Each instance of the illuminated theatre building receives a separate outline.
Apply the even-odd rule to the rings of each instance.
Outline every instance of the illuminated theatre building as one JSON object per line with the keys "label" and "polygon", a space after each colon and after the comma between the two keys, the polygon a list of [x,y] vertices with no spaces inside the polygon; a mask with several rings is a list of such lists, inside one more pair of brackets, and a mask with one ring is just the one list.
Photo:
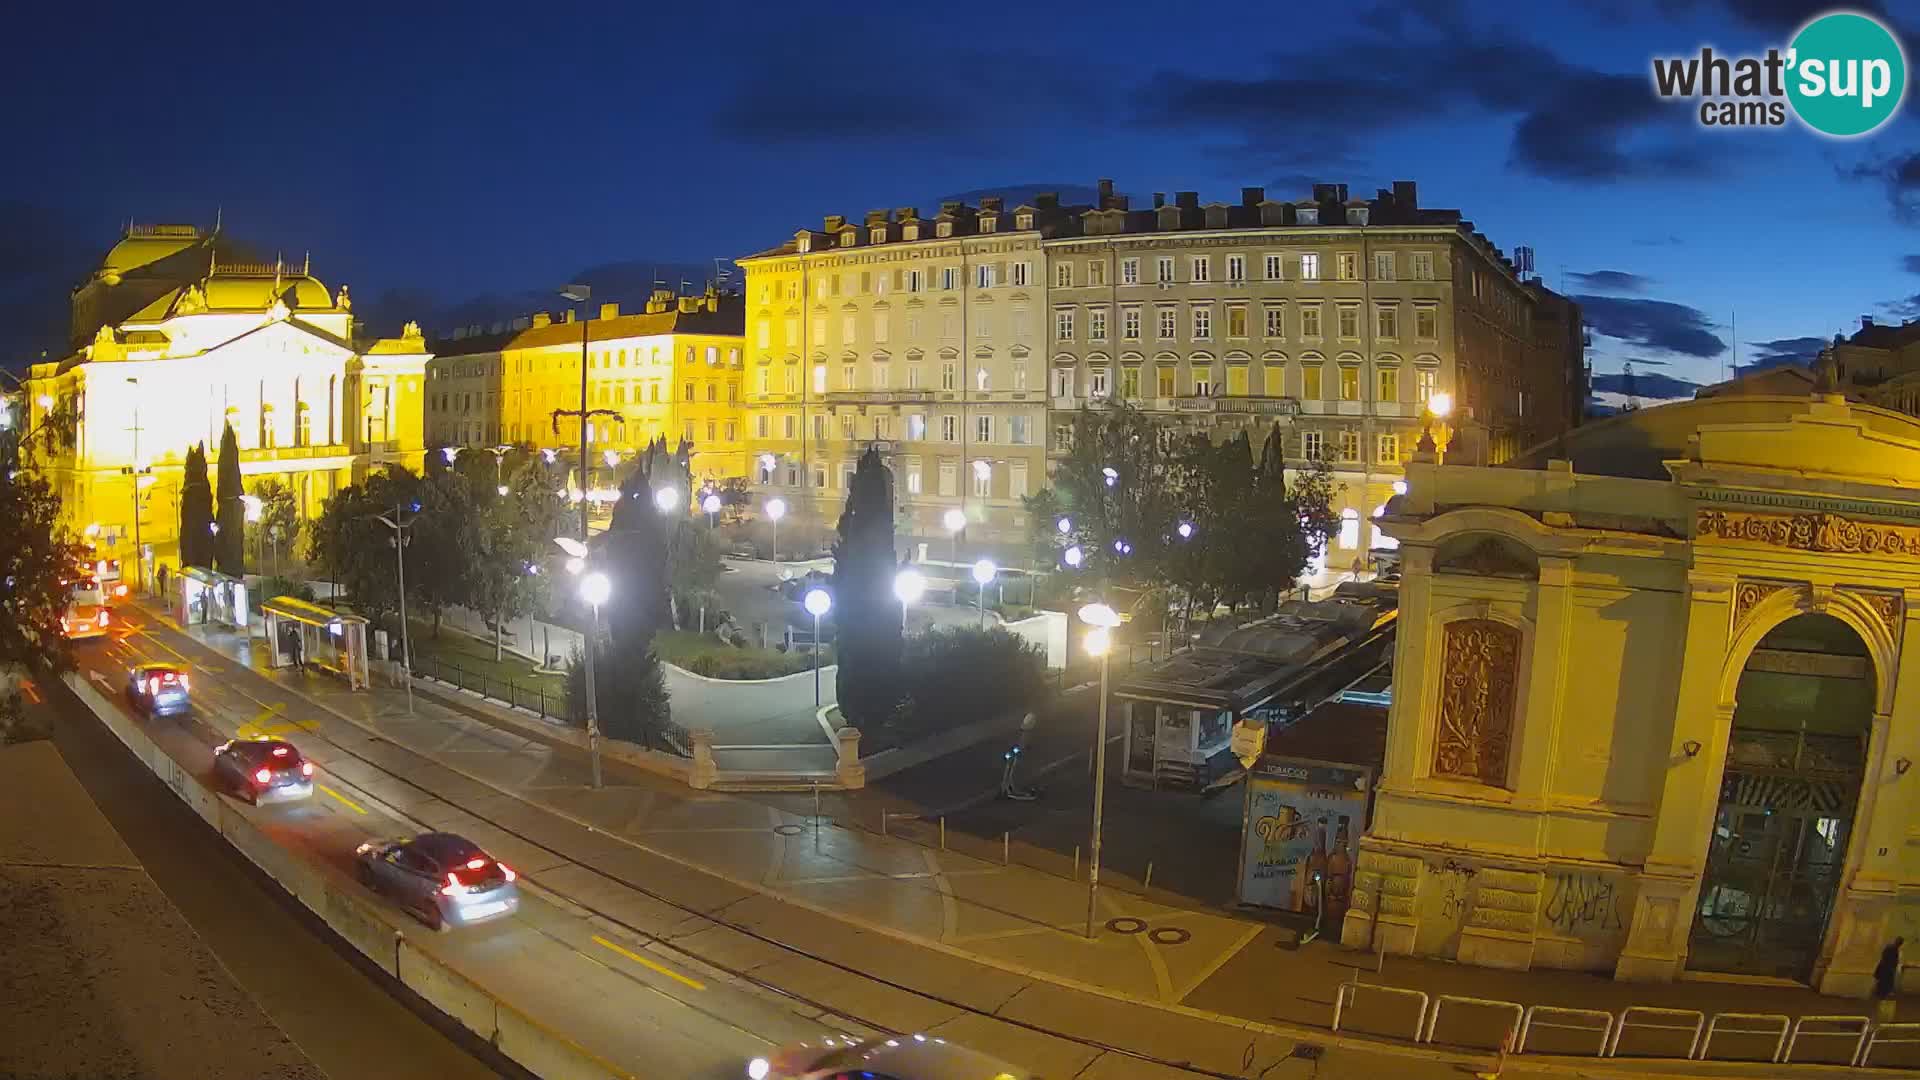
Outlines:
{"label": "illuminated theatre building", "polygon": [[1651,408],[1581,427],[1499,468],[1438,465],[1424,452],[1408,465],[1408,492],[1390,502],[1380,526],[1400,541],[1404,567],[1388,748],[1342,934],[1347,945],[1511,969],[1560,968],[1608,971],[1623,979],[1664,981],[1699,972],[1792,979],[1833,994],[1866,995],[1882,948],[1896,936],[1920,939],[1920,798],[1920,520],[1920,419],[1838,397],[1716,396]]}
{"label": "illuminated theatre building", "polygon": [[59,416],[73,416],[73,439],[41,440],[36,462],[62,501],[65,523],[125,561],[134,551],[136,482],[139,540],[148,551],[144,572],[178,563],[179,504],[184,462],[190,447],[205,443],[210,484],[217,484],[217,456],[224,426],[233,425],[247,487],[272,477],[292,489],[301,519],[312,519],[334,492],[385,462],[419,470],[422,456],[422,381],[428,354],[418,327],[410,324],[400,338],[357,342],[347,289],[333,293],[301,263],[240,263],[229,256],[223,233],[188,225],[131,226],[72,298],[71,353],[58,361],[33,365],[25,390],[33,428]]}

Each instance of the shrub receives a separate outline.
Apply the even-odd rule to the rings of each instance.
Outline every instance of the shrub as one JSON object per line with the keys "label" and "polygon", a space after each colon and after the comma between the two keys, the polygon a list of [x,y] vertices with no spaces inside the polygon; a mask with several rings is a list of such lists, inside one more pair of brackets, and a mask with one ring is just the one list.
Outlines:
{"label": "shrub", "polygon": [[258,586],[258,598],[263,601],[281,596],[291,596],[304,601],[312,602],[316,599],[312,589],[307,583],[282,576],[273,576],[262,579]]}
{"label": "shrub", "polygon": [[904,661],[908,703],[889,723],[922,735],[1032,707],[1046,691],[1044,651],[1005,629],[945,626],[907,640]]}
{"label": "shrub", "polygon": [[[712,637],[683,631],[658,634],[655,639],[655,648],[661,659],[698,675],[717,679],[740,680],[770,679],[809,670],[814,666],[811,654],[805,651],[782,652],[774,649],[740,648],[723,643]],[[834,651],[830,646],[821,654],[820,663],[823,667],[834,663]]]}
{"label": "shrub", "polygon": [[[619,656],[603,641],[595,658],[596,710],[602,734],[649,748],[662,748],[671,725],[670,695],[664,684],[664,669],[652,649],[637,661]],[[573,726],[584,728],[586,721],[584,694],[586,684],[584,654],[576,648],[569,659],[566,680],[567,718]]]}

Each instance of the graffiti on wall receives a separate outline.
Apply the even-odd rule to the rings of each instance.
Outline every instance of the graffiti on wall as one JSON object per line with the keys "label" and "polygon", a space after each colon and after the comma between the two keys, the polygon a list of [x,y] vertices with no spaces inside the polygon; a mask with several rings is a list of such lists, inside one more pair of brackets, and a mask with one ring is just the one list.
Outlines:
{"label": "graffiti on wall", "polygon": [[1593,872],[1561,872],[1549,875],[1540,916],[1542,926],[1564,935],[1581,938],[1598,938],[1615,936],[1625,931],[1629,910],[1618,879]]}
{"label": "graffiti on wall", "polygon": [[1428,861],[1417,907],[1419,919],[1415,947],[1416,953],[1451,958],[1457,951],[1459,934],[1466,921],[1472,897],[1472,882],[1478,871],[1475,865],[1449,858],[1441,861]]}

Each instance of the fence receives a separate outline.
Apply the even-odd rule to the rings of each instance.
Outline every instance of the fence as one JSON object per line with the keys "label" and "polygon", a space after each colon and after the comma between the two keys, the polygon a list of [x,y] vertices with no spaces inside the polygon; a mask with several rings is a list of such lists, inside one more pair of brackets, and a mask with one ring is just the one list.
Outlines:
{"label": "fence", "polygon": [[[571,725],[564,689],[539,683],[529,686],[511,679],[472,670],[445,659],[415,655],[412,671],[415,676],[427,678],[475,693],[482,697],[534,714],[549,722]],[[686,728],[669,720],[648,727],[644,732],[644,740],[635,743],[646,749],[668,752],[683,757],[691,757],[691,736]]]}

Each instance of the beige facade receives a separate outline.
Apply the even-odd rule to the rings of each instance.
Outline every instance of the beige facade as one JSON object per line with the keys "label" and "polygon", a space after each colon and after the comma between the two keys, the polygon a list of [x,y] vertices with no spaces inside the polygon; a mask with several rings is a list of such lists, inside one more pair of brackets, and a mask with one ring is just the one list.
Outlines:
{"label": "beige facade", "polygon": [[748,370],[746,388],[749,455],[757,492],[786,500],[790,510],[782,529],[796,549],[822,540],[838,518],[858,455],[870,444],[880,447],[895,475],[896,529],[913,554],[944,560],[955,549],[944,516],[957,508],[967,517],[963,556],[1017,548],[1028,530],[1021,499],[1045,484],[1045,375],[1046,261],[1041,229],[1065,217],[1058,206],[1005,209],[994,199],[977,209],[949,203],[936,218],[921,218],[915,209],[871,212],[863,223],[829,216],[820,231],[805,230],[780,249],[737,260],[746,273]]}
{"label": "beige facade", "polygon": [[1343,936],[1347,944],[1506,968],[1554,967],[1610,971],[1622,979],[1670,980],[1689,970],[1808,981],[1827,993],[1866,995],[1883,944],[1920,928],[1920,851],[1911,840],[1917,801],[1909,766],[1920,754],[1920,649],[1906,650],[1905,631],[1920,622],[1920,421],[1831,398],[1726,396],[1657,407],[1582,428],[1545,457],[1498,469],[1410,463],[1407,492],[1382,519],[1404,557],[1389,744]]}

